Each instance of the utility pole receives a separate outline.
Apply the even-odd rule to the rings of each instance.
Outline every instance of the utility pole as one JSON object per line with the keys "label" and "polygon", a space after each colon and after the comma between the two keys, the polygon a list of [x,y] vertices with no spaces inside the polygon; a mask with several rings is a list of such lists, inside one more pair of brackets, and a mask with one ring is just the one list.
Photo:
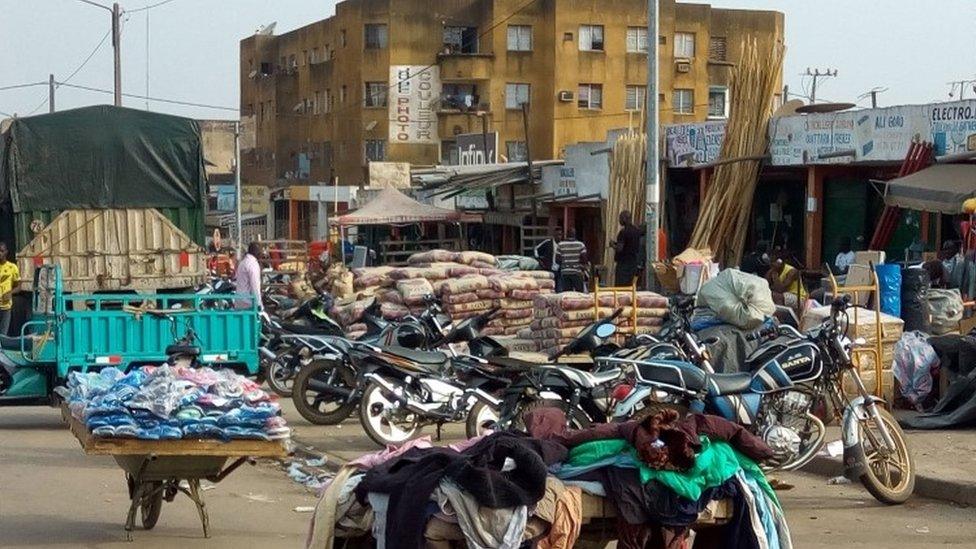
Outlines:
{"label": "utility pole", "polygon": [[[976,80],[961,80],[949,82],[950,88],[949,97],[952,98],[954,97],[954,92],[957,85],[959,88],[959,100],[964,100],[965,96],[966,86],[972,84],[976,84]],[[974,92],[976,92],[976,86],[974,86]]]}
{"label": "utility pole", "polygon": [[832,70],[828,68],[823,73],[817,68],[812,71],[808,67],[805,75],[813,77],[811,96],[811,104],[814,104],[816,100],[817,81],[819,77],[836,77],[839,72],[835,69]]}
{"label": "utility pole", "polygon": [[121,72],[120,41],[120,25],[121,10],[119,5],[116,1],[112,8],[112,35],[114,54],[114,102],[115,106],[120,107],[122,103]]}
{"label": "utility pole", "polygon": [[243,255],[242,218],[242,198],[241,175],[240,146],[240,122],[235,120],[234,127],[234,140],[235,154],[234,159],[235,197],[235,223],[238,257],[239,260]]}
{"label": "utility pole", "polygon": [[48,84],[49,88],[49,113],[55,113],[55,80],[53,74],[49,74],[49,80]]}
{"label": "utility pole", "polygon": [[121,16],[122,10],[117,2],[111,7],[89,0],[78,0],[84,3],[109,11],[112,15],[112,41],[114,52],[114,106],[122,106],[121,75],[121,57],[120,53],[121,43],[120,39],[121,25]]}
{"label": "utility pole", "polygon": [[876,87],[863,94],[858,97],[858,99],[861,99],[869,97],[871,98],[871,108],[873,109],[878,107],[877,98],[878,95],[888,90],[888,88]]}
{"label": "utility pole", "polygon": [[645,285],[647,289],[652,288],[654,270],[650,268],[649,263],[658,260],[658,230],[659,204],[660,200],[658,146],[659,113],[658,104],[658,47],[659,41],[658,0],[648,0],[647,47],[646,128],[646,205],[645,209],[646,241],[646,260],[648,264],[643,266],[646,278]]}

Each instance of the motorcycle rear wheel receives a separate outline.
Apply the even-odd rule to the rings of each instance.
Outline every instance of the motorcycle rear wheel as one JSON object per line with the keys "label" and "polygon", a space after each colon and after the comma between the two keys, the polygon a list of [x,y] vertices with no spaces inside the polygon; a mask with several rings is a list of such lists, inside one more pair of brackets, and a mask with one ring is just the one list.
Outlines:
{"label": "motorcycle rear wheel", "polygon": [[866,470],[859,480],[869,492],[880,502],[890,505],[902,504],[913,494],[915,483],[915,463],[907,444],[904,434],[896,419],[886,410],[878,406],[878,412],[883,422],[895,444],[895,452],[891,455],[885,456],[875,449],[880,445],[884,445],[883,439],[872,417],[860,422],[860,441],[866,460]]}
{"label": "motorcycle rear wheel", "polygon": [[466,434],[467,438],[472,438],[483,435],[489,430],[496,429],[495,425],[500,417],[499,411],[488,404],[479,400],[472,407],[468,413],[466,421]]}
{"label": "motorcycle rear wheel", "polygon": [[[349,366],[331,361],[321,360],[315,361],[300,369],[294,380],[292,395],[293,402],[300,415],[308,421],[316,425],[334,425],[340,423],[352,415],[359,403],[351,398],[344,399],[338,395],[330,397],[322,398],[321,393],[310,386],[312,381],[328,383],[328,379],[332,376],[332,384],[339,388],[354,391],[356,387],[356,374]],[[329,409],[324,408],[331,405]]]}
{"label": "motorcycle rear wheel", "polygon": [[384,389],[375,383],[370,383],[364,392],[359,405],[359,413],[361,425],[370,439],[381,446],[402,444],[416,436],[421,430],[420,419],[417,414],[399,410],[392,414],[387,413],[393,409],[394,402],[384,395]]}

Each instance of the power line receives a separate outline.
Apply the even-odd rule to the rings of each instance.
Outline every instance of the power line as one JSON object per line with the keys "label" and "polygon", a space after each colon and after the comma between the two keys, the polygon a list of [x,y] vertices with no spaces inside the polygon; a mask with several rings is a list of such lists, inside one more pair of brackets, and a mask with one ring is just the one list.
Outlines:
{"label": "power line", "polygon": [[[206,104],[180,100],[168,99],[128,93],[122,93],[124,97],[146,100],[163,103],[211,109],[239,112],[238,108],[216,105]],[[115,91],[76,84],[62,83],[61,85],[72,88],[95,92],[112,94]]]}
{"label": "power line", "polygon": [[162,1],[139,8],[134,9],[130,10],[124,10],[130,13],[135,13],[143,11],[148,10],[165,5],[176,0],[162,0]]}
{"label": "power line", "polygon": [[[68,82],[83,69],[101,48],[111,34],[111,30],[108,30],[95,47],[85,59],[65,78],[63,82],[56,83],[56,87],[57,87]],[[48,104],[50,98],[46,95],[43,101],[39,105],[29,112],[28,116],[35,114],[39,110]]]}
{"label": "power line", "polygon": [[35,83],[25,83],[21,84],[11,85],[0,87],[0,91],[10,90],[31,87],[35,86],[48,85],[48,82],[37,82]]}

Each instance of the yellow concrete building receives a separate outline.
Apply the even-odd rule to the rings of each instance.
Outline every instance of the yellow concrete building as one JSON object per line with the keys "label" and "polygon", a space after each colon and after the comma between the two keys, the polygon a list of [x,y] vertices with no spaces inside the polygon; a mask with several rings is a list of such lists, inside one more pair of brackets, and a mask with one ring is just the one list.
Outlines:
{"label": "yellow concrete building", "polygon": [[[341,185],[357,185],[365,180],[367,160],[379,160],[428,165],[457,162],[456,134],[498,132],[497,161],[524,159],[527,143],[533,159],[559,158],[565,144],[604,139],[609,129],[640,125],[646,87],[646,0],[347,0],[337,4],[335,16],[280,35],[260,33],[240,41],[241,110],[245,117],[253,116],[256,139],[242,160],[244,185],[315,185],[338,177]],[[779,12],[719,9],[706,5],[662,0],[659,43],[661,124],[721,119],[728,115],[728,78],[742,39],[753,36],[764,41],[783,41],[784,16]],[[523,117],[522,103],[528,103],[528,124]]]}

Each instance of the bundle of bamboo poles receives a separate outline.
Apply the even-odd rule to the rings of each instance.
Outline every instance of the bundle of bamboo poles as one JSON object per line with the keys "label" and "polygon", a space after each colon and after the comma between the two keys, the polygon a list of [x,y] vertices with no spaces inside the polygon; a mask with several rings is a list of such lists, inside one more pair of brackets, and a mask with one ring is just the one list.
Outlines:
{"label": "bundle of bamboo poles", "polygon": [[638,224],[643,219],[645,204],[645,184],[646,134],[632,130],[617,139],[612,146],[610,162],[610,185],[607,199],[603,208],[604,230],[604,240],[607,244],[604,248],[603,264],[606,268],[607,275],[612,277],[614,270],[614,249],[608,244],[615,239],[620,228],[618,218],[621,211],[629,210]]}
{"label": "bundle of bamboo poles", "polygon": [[[730,106],[731,110],[719,160],[762,156],[769,145],[767,128],[772,110],[772,101],[779,82],[784,50],[783,45],[776,43],[759,44],[755,38],[749,38],[742,44],[741,55],[732,73]],[[743,253],[761,160],[744,160],[716,166],[708,186],[692,236],[690,248],[710,248],[714,252],[716,260],[727,266],[738,265]]]}

